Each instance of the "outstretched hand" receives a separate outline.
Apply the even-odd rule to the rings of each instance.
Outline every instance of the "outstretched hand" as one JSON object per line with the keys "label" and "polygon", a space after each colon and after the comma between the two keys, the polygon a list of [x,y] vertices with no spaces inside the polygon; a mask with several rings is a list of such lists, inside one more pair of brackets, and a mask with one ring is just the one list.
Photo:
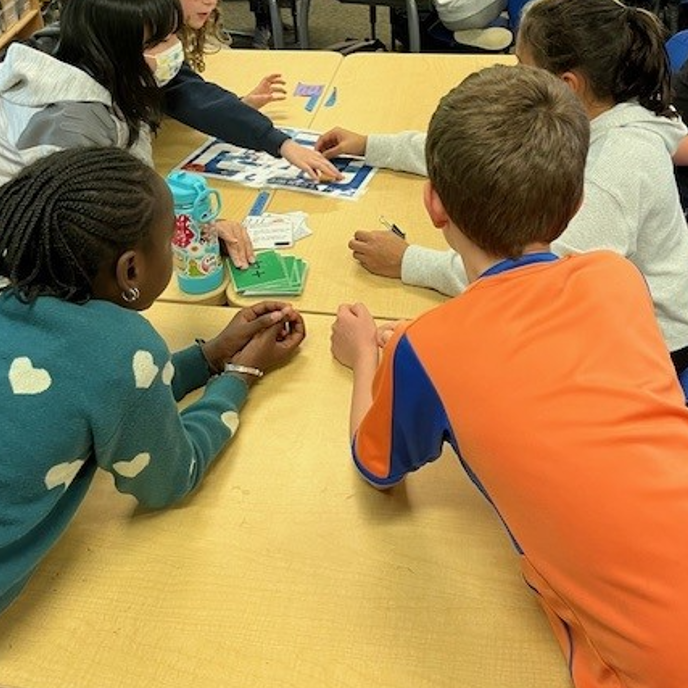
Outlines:
{"label": "outstretched hand", "polygon": [[328,160],[320,153],[312,149],[302,146],[291,139],[287,139],[282,145],[280,149],[280,154],[293,165],[305,172],[315,181],[330,181],[339,180],[344,177],[339,170]]}
{"label": "outstretched hand", "polygon": [[271,102],[280,101],[285,100],[286,96],[285,81],[280,73],[274,73],[263,77],[256,87],[241,99],[246,104],[255,109],[259,109]]}
{"label": "outstretched hand", "polygon": [[323,154],[326,158],[331,159],[343,155],[364,156],[367,145],[367,136],[339,127],[336,127],[321,135],[314,146],[315,150]]}
{"label": "outstretched hand", "polygon": [[240,223],[228,220],[216,220],[215,225],[218,237],[223,243],[227,254],[235,267],[242,269],[247,268],[255,262],[255,256],[251,240],[245,227]]}

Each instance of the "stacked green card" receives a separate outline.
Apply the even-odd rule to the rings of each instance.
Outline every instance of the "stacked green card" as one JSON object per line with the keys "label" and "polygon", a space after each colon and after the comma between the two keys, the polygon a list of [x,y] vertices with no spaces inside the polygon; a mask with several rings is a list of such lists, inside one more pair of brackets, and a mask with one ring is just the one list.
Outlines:
{"label": "stacked green card", "polygon": [[235,291],[247,296],[284,295],[298,295],[302,293],[307,270],[307,263],[301,259],[294,256],[282,255],[272,250],[257,252],[255,263],[247,269],[242,270],[237,268],[229,261],[231,275]]}

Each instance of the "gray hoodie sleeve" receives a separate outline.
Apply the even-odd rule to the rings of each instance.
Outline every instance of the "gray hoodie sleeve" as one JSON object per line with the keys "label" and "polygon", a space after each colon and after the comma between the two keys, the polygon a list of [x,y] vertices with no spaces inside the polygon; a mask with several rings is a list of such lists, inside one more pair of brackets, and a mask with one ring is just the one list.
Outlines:
{"label": "gray hoodie sleeve", "polygon": [[68,101],[52,104],[32,116],[17,142],[17,149],[25,150],[42,145],[54,146],[60,149],[64,149],[82,146],[103,146],[122,147],[124,142],[119,140],[117,127],[109,110],[104,104],[92,102],[75,102]]}

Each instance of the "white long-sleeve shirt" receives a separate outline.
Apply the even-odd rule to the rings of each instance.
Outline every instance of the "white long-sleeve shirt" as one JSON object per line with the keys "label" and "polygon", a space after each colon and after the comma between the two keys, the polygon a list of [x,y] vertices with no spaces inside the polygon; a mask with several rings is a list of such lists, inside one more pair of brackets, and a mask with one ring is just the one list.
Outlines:
{"label": "white long-sleeve shirt", "polygon": [[[646,278],[653,300],[658,321],[670,351],[675,351],[688,346],[688,231],[676,188],[671,157],[687,130],[680,121],[657,116],[637,103],[621,103],[591,121],[591,143],[585,171],[584,203],[562,235],[552,243],[552,250],[560,255],[605,248],[625,256],[635,264]],[[438,251],[412,244],[405,252],[402,264],[402,280],[406,283],[435,289],[449,295],[456,295],[467,285],[467,279],[461,258],[454,251]],[[369,135],[365,159],[369,164],[426,175],[424,155],[425,134],[416,131],[389,135]]]}

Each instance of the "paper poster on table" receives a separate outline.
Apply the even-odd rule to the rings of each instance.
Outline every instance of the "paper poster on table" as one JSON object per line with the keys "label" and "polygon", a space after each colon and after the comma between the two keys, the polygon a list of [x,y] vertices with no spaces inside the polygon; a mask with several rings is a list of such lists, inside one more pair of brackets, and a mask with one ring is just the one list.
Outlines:
{"label": "paper poster on table", "polygon": [[[337,158],[331,161],[344,176],[341,181],[326,183],[319,183],[312,180],[303,172],[282,158],[276,158],[265,152],[242,148],[225,142],[219,139],[209,139],[206,143],[181,162],[178,168],[258,188],[281,188],[318,194],[343,199],[354,200],[360,197],[377,170],[356,158]],[[282,130],[298,143],[312,149],[320,134],[311,131],[286,128]]]}

